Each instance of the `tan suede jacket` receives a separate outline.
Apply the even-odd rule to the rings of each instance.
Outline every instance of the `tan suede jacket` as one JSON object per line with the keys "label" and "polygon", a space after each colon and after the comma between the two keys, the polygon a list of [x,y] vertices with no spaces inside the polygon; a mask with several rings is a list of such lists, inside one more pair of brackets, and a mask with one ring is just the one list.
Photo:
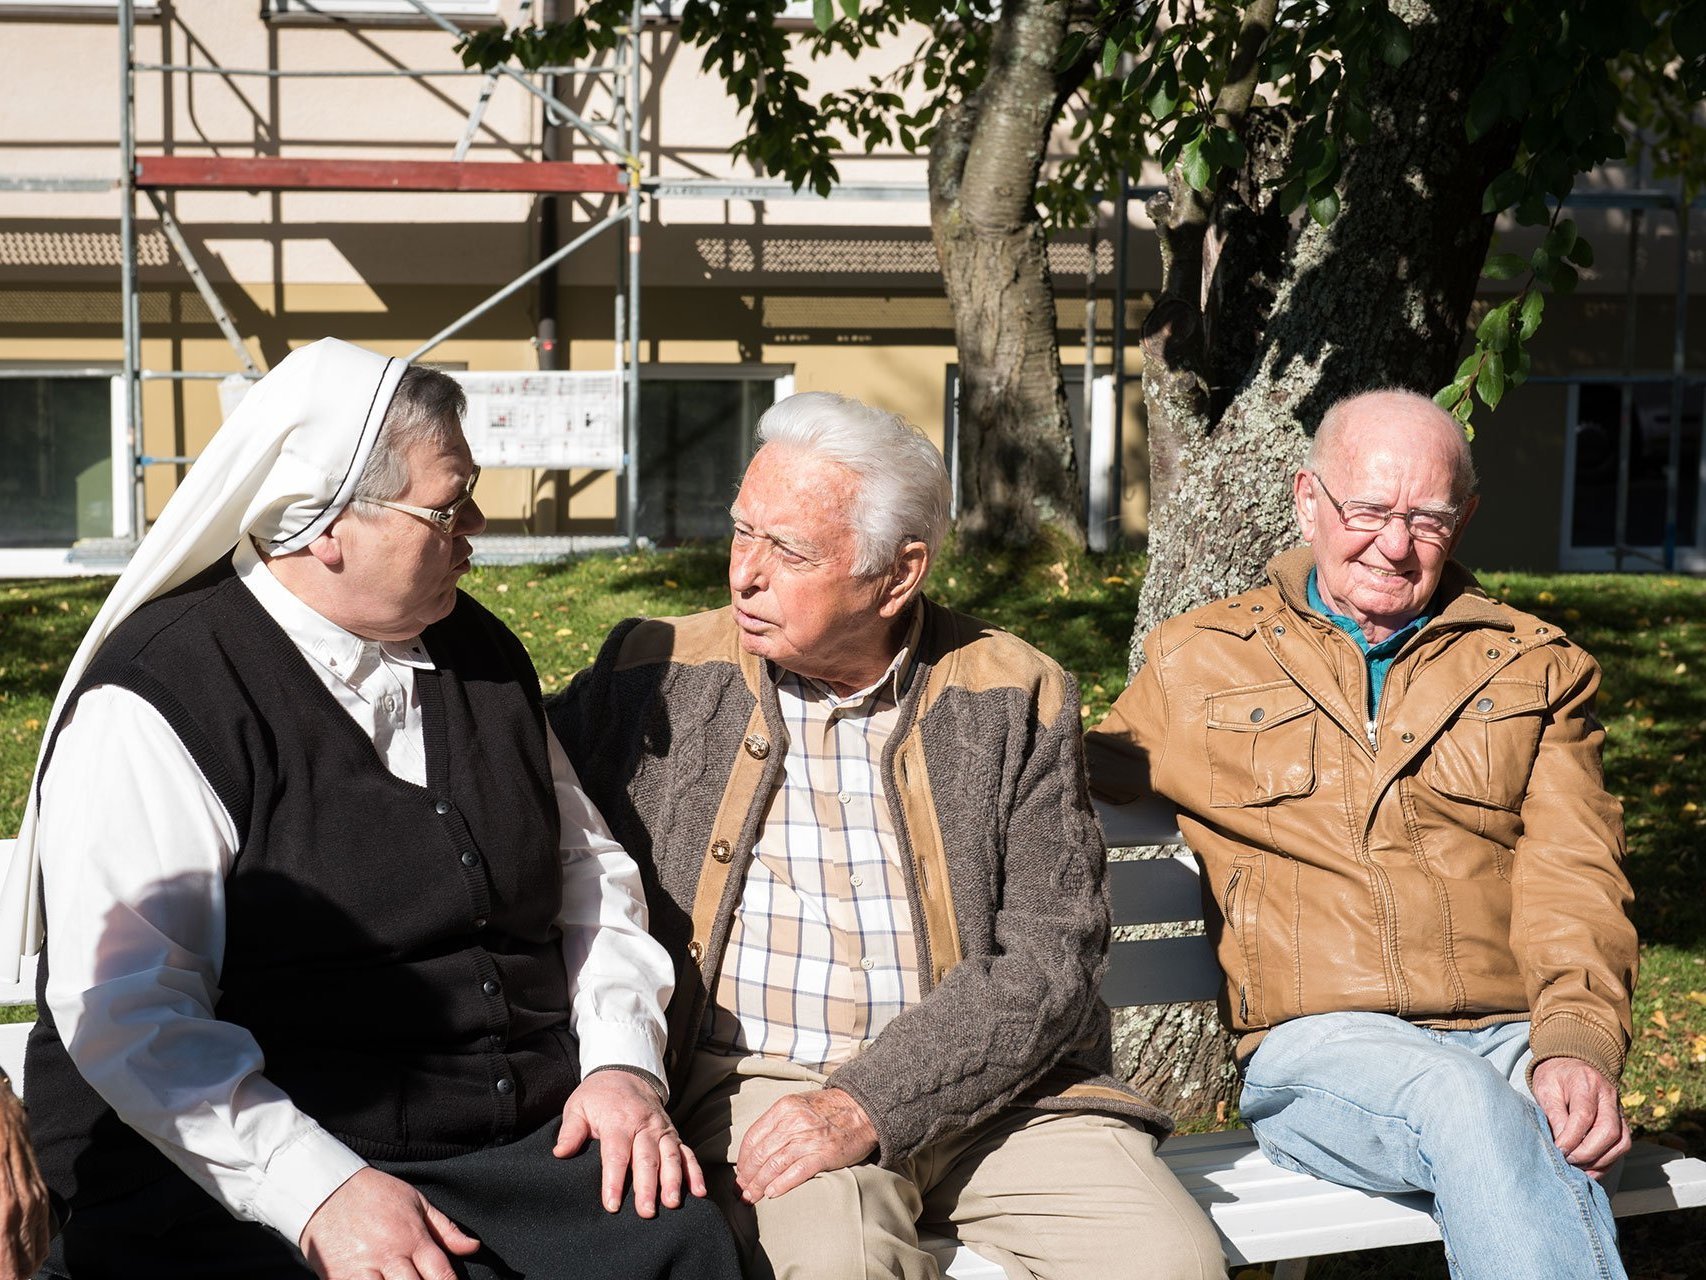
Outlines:
{"label": "tan suede jacket", "polygon": [[1205,915],[1226,978],[1220,1010],[1246,1058],[1267,1028],[1301,1015],[1350,1010],[1385,1012],[1436,1027],[1469,1028],[1531,1016],[1534,1058],[1577,1057],[1618,1080],[1631,1035],[1630,1000],[1637,960],[1619,802],[1605,790],[1601,761],[1603,730],[1592,713],[1600,669],[1561,629],[1488,598],[1464,569],[1451,563],[1442,581],[1440,612],[1400,652],[1389,671],[1377,717],[1368,719],[1366,661],[1353,640],[1306,606],[1312,552],[1302,547],[1271,561],[1269,585],[1166,621],[1145,639],[1146,665],[1087,743],[1092,790],[1118,803],[1152,788],[1178,805],[1182,833],[1205,867]]}

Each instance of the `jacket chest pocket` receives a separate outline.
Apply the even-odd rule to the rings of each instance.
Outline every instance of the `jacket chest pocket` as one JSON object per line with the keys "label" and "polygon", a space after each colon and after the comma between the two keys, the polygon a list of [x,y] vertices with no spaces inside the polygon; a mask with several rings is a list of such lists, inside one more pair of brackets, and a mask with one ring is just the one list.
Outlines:
{"label": "jacket chest pocket", "polygon": [[1214,694],[1207,698],[1206,748],[1210,774],[1210,805],[1216,807],[1259,805],[1311,793],[1315,783],[1314,754],[1316,725],[1313,704],[1303,692],[1287,680]]}
{"label": "jacket chest pocket", "polygon": [[1540,682],[1515,679],[1493,679],[1474,694],[1432,746],[1417,774],[1427,785],[1448,796],[1512,811],[1520,809],[1536,754],[1546,706],[1544,685]]}

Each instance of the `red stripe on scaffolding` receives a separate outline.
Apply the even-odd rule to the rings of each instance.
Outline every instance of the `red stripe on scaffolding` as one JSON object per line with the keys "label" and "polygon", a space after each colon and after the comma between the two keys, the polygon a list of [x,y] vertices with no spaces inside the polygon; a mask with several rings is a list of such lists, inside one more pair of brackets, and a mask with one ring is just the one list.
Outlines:
{"label": "red stripe on scaffolding", "polygon": [[553,162],[477,162],[255,157],[137,156],[135,185],[142,190],[187,188],[245,190],[559,192],[623,194],[628,190],[626,169],[618,165]]}

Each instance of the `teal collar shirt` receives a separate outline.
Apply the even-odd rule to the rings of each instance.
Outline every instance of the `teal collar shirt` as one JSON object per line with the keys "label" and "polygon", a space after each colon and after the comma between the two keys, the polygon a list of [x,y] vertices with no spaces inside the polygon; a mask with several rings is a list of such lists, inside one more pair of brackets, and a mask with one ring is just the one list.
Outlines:
{"label": "teal collar shirt", "polygon": [[1316,571],[1312,569],[1308,579],[1308,602],[1311,608],[1353,639],[1364,657],[1368,673],[1368,702],[1367,713],[1372,720],[1376,713],[1387,673],[1397,655],[1411,637],[1431,621],[1434,615],[1430,612],[1425,612],[1383,641],[1371,644],[1364,635],[1360,626],[1350,618],[1335,612],[1326,604],[1318,588]]}

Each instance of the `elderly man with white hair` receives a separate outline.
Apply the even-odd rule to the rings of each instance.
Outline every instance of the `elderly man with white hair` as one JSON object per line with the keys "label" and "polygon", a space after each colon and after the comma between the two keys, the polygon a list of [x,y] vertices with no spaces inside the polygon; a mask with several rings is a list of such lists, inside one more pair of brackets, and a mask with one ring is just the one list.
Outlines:
{"label": "elderly man with white hair", "polygon": [[1204,866],[1205,913],[1226,979],[1220,1007],[1245,1071],[1240,1113],[1274,1162],[1369,1191],[1428,1193],[1453,1275],[1497,1280],[1623,1277],[1603,1177],[1630,1146],[1616,1087],[1630,1041],[1636,952],[1618,801],[1606,791],[1601,761],[1604,732],[1593,712],[1600,668],[1560,627],[1491,599],[1451,555],[1478,502],[1463,429],[1424,395],[1385,390],[1353,397],[1330,408],[1291,487],[1303,542],[1269,563],[1269,583],[1166,621],[1144,640],[1147,663],[1088,741],[1092,786],[1115,802],[1151,789],[1176,805],[1182,832]]}
{"label": "elderly man with white hair", "polygon": [[738,1276],[734,1246],[663,1106],[662,1058],[670,961],[648,934],[636,867],[605,829],[544,722],[537,679],[520,641],[457,586],[485,520],[473,495],[479,472],[461,432],[462,391],[447,375],[328,338],[292,353],[249,394],[202,454],[109,596],[70,667],[48,729],[4,920],[26,947],[38,934],[28,898],[43,884],[46,925],[39,1022],[29,1045],[27,1088],[43,1170],[72,1211],[44,1273],[51,1277],[451,1280]]}
{"label": "elderly man with white hair", "polygon": [[619,625],[594,665],[547,705],[550,719],[593,798],[642,867],[655,931],[677,960],[668,1060],[677,1119],[760,1275],[807,1278],[938,1275],[918,1227],[945,1228],[1019,1277],[1220,1277],[1224,1267],[1214,1230],[1154,1152],[1169,1119],[1107,1074],[1105,1011],[1096,996],[1108,939],[1104,852],[1083,785],[1077,690],[1061,668],[1014,636],[930,602],[921,592],[947,523],[948,477],[937,450],[897,416],[831,394],[806,393],[771,407],[731,512],[730,605],[707,614]]}

